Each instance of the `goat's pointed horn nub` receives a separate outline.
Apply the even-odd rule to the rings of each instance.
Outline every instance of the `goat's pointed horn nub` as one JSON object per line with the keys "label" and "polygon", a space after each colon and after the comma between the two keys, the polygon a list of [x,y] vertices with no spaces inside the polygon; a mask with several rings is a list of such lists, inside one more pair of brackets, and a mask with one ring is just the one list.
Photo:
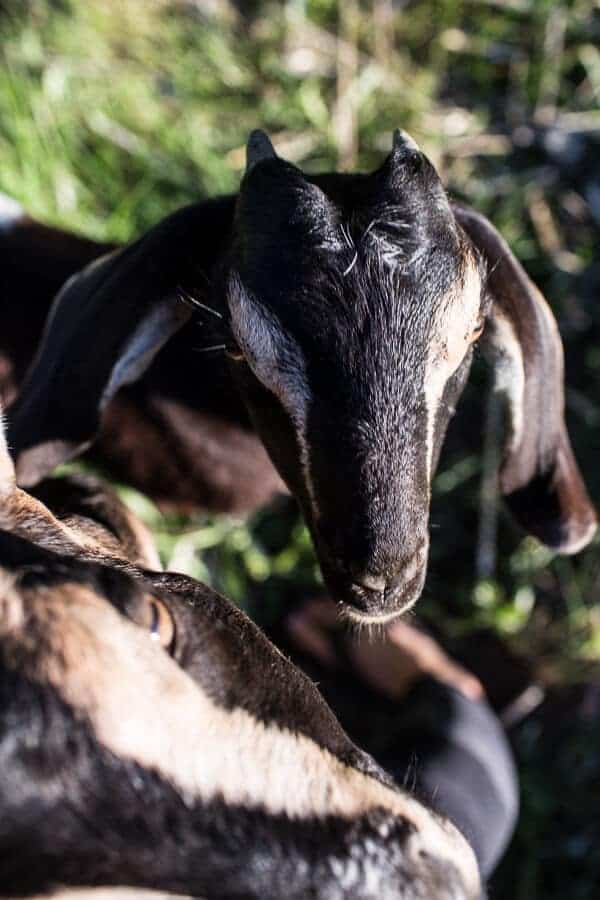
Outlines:
{"label": "goat's pointed horn nub", "polygon": [[396,129],[393,134],[393,151],[412,152],[420,152],[420,148],[413,138],[405,131],[401,129]]}
{"label": "goat's pointed horn nub", "polygon": [[256,164],[267,159],[274,159],[278,157],[268,136],[261,130],[258,129],[251,132],[247,145],[247,152],[246,173],[250,172]]}

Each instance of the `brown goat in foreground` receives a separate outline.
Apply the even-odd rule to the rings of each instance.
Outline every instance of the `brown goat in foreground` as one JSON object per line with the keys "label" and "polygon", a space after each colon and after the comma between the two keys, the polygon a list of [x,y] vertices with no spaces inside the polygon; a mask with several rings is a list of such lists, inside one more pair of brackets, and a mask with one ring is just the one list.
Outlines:
{"label": "brown goat in foreground", "polygon": [[231,898],[352,900],[477,900],[480,880],[472,850],[457,830],[400,788],[347,737],[312,683],[279,653],[245,615],[209,588],[184,576],[154,571],[156,556],[145,530],[110,492],[88,478],[50,480],[39,486],[36,498],[16,487],[14,470],[0,430],[0,896],[15,898],[96,887],[124,887],[186,895],[213,900]]}

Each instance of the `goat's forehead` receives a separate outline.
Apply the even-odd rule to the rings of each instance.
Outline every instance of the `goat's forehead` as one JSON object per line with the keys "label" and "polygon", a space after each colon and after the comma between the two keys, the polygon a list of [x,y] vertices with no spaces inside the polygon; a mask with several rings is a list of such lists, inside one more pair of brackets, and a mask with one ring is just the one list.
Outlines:
{"label": "goat's forehead", "polygon": [[[311,347],[324,364],[347,358],[351,360],[362,357],[367,361],[376,357],[382,363],[386,358],[395,366],[403,359],[410,359],[415,366],[430,353],[431,345],[455,333],[462,336],[472,328],[480,313],[482,300],[481,281],[477,268],[469,260],[457,263],[440,260],[437,267],[423,267],[410,272],[386,271],[386,265],[361,269],[359,264],[345,277],[317,279],[302,287],[301,294],[277,299],[273,305],[267,303],[266,307],[285,331],[310,355]],[[326,347],[331,355],[326,359],[323,354]]]}
{"label": "goat's forehead", "polygon": [[329,408],[333,420],[351,422],[357,418],[377,416],[381,427],[392,427],[397,421],[389,412],[416,406],[415,397],[432,378],[436,388],[429,396],[432,415],[444,385],[468,352],[480,318],[482,300],[481,279],[476,260],[467,252],[464,257],[434,271],[424,267],[406,277],[378,262],[378,268],[363,272],[358,265],[341,277],[330,270],[313,275],[308,289],[306,283],[268,298],[249,292],[241,279],[234,279],[230,302],[232,331],[256,377],[278,396],[296,423],[306,423],[309,407]]}

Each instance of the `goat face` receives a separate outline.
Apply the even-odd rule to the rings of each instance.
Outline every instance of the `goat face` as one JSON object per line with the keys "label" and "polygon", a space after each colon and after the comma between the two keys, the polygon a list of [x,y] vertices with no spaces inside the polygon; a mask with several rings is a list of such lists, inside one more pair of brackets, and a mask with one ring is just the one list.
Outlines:
{"label": "goat face", "polygon": [[485,313],[478,257],[457,223],[434,168],[409,140],[397,133],[392,154],[375,174],[353,178],[351,189],[345,176],[308,179],[297,169],[268,152],[250,166],[242,186],[235,219],[234,254],[226,291],[236,349],[231,357],[256,425],[276,464],[301,502],[315,541],[325,579],[338,599],[349,600],[360,617],[379,618],[399,613],[414,603],[422,590],[427,562],[430,483],[449,415],[449,395],[459,393],[468,373],[472,344],[480,334]]}
{"label": "goat face", "polygon": [[[266,137],[257,132],[249,142],[249,166],[238,197],[218,198],[177,211],[134,243],[93,264],[66,284],[55,302],[42,345],[12,413],[11,445],[15,450],[19,483],[31,487],[56,465],[85,448],[99,429],[100,415],[120,387],[139,379],[171,336],[177,334],[177,352],[155,358],[159,399],[202,410],[202,391],[194,401],[194,375],[189,363],[198,341],[191,310],[180,301],[181,289],[199,294],[198,307],[223,329],[217,348],[229,346],[230,364],[248,411],[279,472],[304,509],[327,584],[351,616],[380,620],[403,611],[418,598],[425,577],[430,484],[450,413],[468,375],[473,344],[487,319],[481,347],[496,372],[495,388],[508,406],[499,485],[519,523],[557,552],[575,553],[591,541],[597,519],[572,453],[564,419],[564,377],[561,339],[549,308],[492,224],[474,211],[450,206],[434,169],[409,138],[399,132],[385,165],[372,174],[308,176],[276,157]],[[140,395],[153,390],[152,371]]]}

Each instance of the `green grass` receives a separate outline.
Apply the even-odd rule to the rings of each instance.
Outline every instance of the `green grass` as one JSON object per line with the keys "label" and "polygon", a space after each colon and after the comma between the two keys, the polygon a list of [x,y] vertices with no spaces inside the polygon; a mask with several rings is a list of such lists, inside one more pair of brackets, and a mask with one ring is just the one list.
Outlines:
{"label": "green grass", "polygon": [[[591,216],[588,189],[598,178],[598,138],[585,137],[588,156],[576,166],[560,166],[543,147],[527,145],[527,129],[554,125],[561,133],[600,126],[600,15],[595,0],[505,0],[411,2],[390,15],[387,0],[361,4],[316,0],[253,4],[258,14],[245,20],[226,2],[204,4],[183,0],[17,0],[1,5],[0,186],[42,219],[104,239],[127,240],[177,207],[198,197],[237,189],[248,131],[259,125],[270,132],[281,153],[309,170],[375,166],[390,147],[392,130],[399,125],[411,131],[438,166],[451,192],[490,215],[551,301],[566,341],[568,423],[594,499],[600,503],[600,308],[597,304],[599,227]],[[574,559],[557,558],[515,528],[500,506],[493,515],[495,563],[486,567],[477,562],[482,457],[476,444],[462,439],[459,427],[445,452],[434,490],[431,575],[419,613],[449,631],[464,634],[483,625],[497,631],[517,650],[538,660],[546,676],[558,684],[594,677],[600,660],[600,542]],[[318,587],[319,577],[307,533],[288,503],[262,513],[247,523],[202,517],[191,520],[164,517],[148,500],[123,487],[123,495],[154,529],[164,563],[211,582],[264,617],[276,616],[285,601]],[[519,738],[525,795],[523,822],[511,858],[511,880],[503,876],[502,897],[553,900],[591,897],[600,878],[596,862],[573,870],[569,847],[577,849],[577,817],[544,844],[548,817],[556,814],[558,769],[531,735]],[[484,372],[477,373],[464,405],[483,424],[485,411]],[[566,763],[561,770],[566,792],[572,788]]]}

